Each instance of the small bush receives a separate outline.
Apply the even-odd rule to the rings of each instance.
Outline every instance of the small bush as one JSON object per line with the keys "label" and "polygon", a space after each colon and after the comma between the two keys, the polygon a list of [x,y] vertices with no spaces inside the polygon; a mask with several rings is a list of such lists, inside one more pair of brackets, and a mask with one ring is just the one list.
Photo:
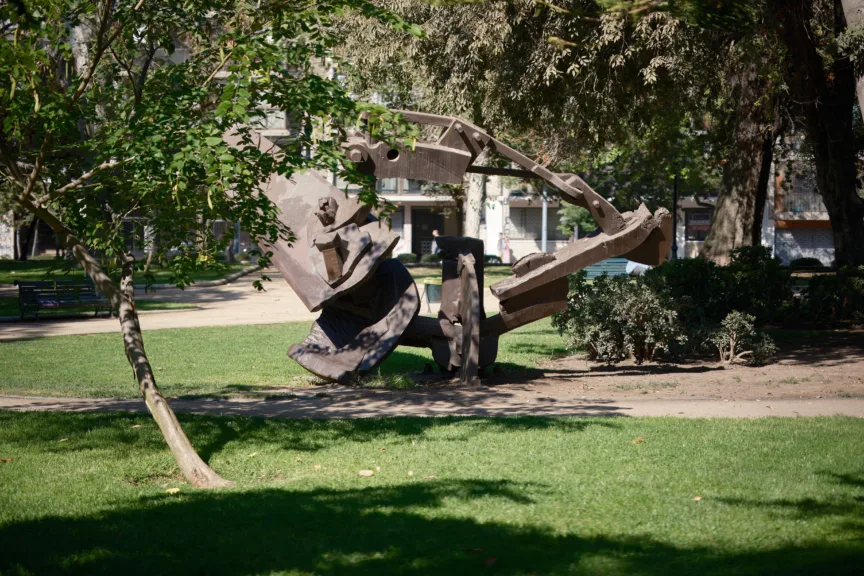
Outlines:
{"label": "small bush", "polygon": [[400,262],[405,263],[413,263],[417,262],[417,255],[412,253],[405,253],[397,255],[396,259]]}
{"label": "small bush", "polygon": [[425,254],[421,256],[420,261],[421,263],[432,264],[437,264],[441,262],[442,258],[441,253],[435,254]]}
{"label": "small bush", "polygon": [[762,246],[750,246],[736,249],[732,251],[730,264],[726,268],[732,279],[732,287],[730,304],[732,309],[744,311],[754,316],[760,322],[775,320],[778,316],[784,302],[792,298],[790,269],[783,267],[780,259],[772,256],[769,248]]}
{"label": "small bush", "polygon": [[752,315],[739,311],[733,311],[724,318],[719,329],[713,333],[711,340],[717,349],[720,361],[728,364],[746,360],[752,364],[759,365],[765,363],[776,351],[776,347],[769,336],[759,333],[755,328],[755,319]]}
{"label": "small bush", "polygon": [[486,254],[484,257],[484,263],[488,265],[491,264],[493,265],[498,264],[502,264],[502,260],[498,255],[492,254]]}
{"label": "small bush", "polygon": [[828,274],[812,277],[809,282],[804,307],[806,315],[813,321],[817,323],[827,323],[845,321],[864,322],[864,266],[844,266],[832,275]]}
{"label": "small bush", "polygon": [[819,259],[810,257],[806,257],[802,258],[798,258],[791,261],[789,265],[790,268],[820,268],[824,267],[823,263]]}
{"label": "small bush", "polygon": [[686,337],[686,344],[680,352],[684,354],[709,350],[711,345],[710,340],[712,333],[730,310],[731,293],[734,288],[732,277],[725,268],[705,259],[681,259],[670,262],[666,262],[645,272],[643,277],[645,282],[665,303],[667,307],[676,310],[680,324]]}
{"label": "small bush", "polygon": [[596,279],[590,284],[586,281],[587,275],[583,270],[570,276],[570,292],[568,296],[568,309],[553,318],[553,325],[566,335],[570,349],[586,351],[591,359],[610,363],[619,361],[628,356],[633,356],[639,359],[653,360],[657,352],[668,351],[673,344],[682,343],[684,338],[679,328],[676,313],[665,306],[659,297],[640,279],[635,281],[623,276],[611,277],[604,275]]}

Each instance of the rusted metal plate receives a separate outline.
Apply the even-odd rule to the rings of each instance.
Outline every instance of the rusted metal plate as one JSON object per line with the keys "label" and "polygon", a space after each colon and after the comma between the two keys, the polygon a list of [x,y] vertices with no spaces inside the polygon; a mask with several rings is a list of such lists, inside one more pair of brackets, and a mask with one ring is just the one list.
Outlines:
{"label": "rusted metal plate", "polygon": [[314,323],[309,335],[303,343],[292,345],[287,354],[311,372],[325,379],[340,382],[349,382],[355,377],[371,370],[381,363],[395,348],[406,329],[419,311],[420,306],[418,292],[411,276],[401,263],[392,258],[382,263],[374,275],[366,282],[363,290],[347,294],[326,307]]}
{"label": "rusted metal plate", "polygon": [[[282,240],[262,248],[273,252],[273,263],[310,311],[320,310],[327,304],[359,286],[373,273],[383,258],[398,242],[399,236],[382,223],[373,219],[357,198],[347,198],[314,171],[293,175],[290,180],[276,174],[264,187],[265,193],[281,210],[280,220],[291,229],[297,239],[292,243]],[[346,253],[341,276],[332,282],[325,270],[323,251],[314,245],[316,238],[324,241],[328,232],[336,232],[347,240]],[[318,215],[320,198],[331,198],[338,202],[337,216],[343,213],[352,214],[353,220],[342,222],[343,226],[329,231],[322,226]]]}

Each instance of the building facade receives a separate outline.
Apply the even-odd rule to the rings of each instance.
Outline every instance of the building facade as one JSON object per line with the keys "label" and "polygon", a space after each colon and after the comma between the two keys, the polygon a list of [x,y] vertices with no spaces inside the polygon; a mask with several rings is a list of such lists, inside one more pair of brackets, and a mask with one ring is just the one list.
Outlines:
{"label": "building facade", "polygon": [[[827,211],[816,187],[815,178],[808,174],[787,174],[785,170],[777,169],[773,185],[769,187],[763,213],[761,244],[766,246],[786,265],[799,258],[817,258],[824,266],[832,266],[834,259],[834,244],[832,231]],[[714,198],[697,201],[693,198],[684,198],[679,203],[676,237],[679,258],[697,257],[710,229]]]}

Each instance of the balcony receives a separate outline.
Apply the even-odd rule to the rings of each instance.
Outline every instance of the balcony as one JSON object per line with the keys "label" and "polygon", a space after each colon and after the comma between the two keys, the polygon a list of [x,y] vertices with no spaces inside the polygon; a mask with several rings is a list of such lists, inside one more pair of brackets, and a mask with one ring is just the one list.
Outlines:
{"label": "balcony", "polygon": [[784,194],[778,198],[777,209],[777,213],[783,213],[800,214],[809,213],[828,214],[821,197],[817,194],[810,192],[790,192]]}

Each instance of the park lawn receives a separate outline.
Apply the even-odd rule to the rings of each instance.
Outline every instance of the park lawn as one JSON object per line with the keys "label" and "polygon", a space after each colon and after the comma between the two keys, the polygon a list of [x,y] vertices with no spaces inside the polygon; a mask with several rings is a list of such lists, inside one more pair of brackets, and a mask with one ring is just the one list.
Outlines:
{"label": "park lawn", "polygon": [[[136,302],[136,309],[140,311],[169,310],[189,309],[198,307],[194,304],[165,301],[156,301],[140,300]],[[20,312],[17,297],[10,297],[0,296],[0,317],[7,316],[19,316]],[[93,308],[72,309],[44,310],[39,312],[39,317],[55,315],[86,314],[93,315]],[[33,318],[32,314],[28,312],[27,319]],[[108,313],[103,310],[100,314],[101,317]]]}
{"label": "park lawn", "polygon": [[[488,287],[512,275],[512,270],[510,266],[491,266],[484,269],[484,285]],[[425,279],[440,280],[442,271],[440,266],[430,267],[419,266],[421,267],[412,267],[408,269],[412,276],[418,284],[422,284]]]}
{"label": "park lawn", "polygon": [[[0,412],[0,457],[13,459],[0,465],[0,574],[201,574],[564,574],[643,575],[688,574],[737,575],[860,574],[864,561],[864,467],[861,456],[864,420],[852,418],[713,420],[673,419],[413,418],[322,421],[180,416],[189,437],[217,471],[238,485],[219,492],[195,490],[181,479],[153,421],[147,415],[22,413]],[[374,477],[359,477],[359,470],[374,470]]]}
{"label": "park lawn", "polygon": [[[70,280],[83,280],[85,276],[84,271],[76,266],[74,261],[47,259],[38,259],[25,261],[0,260],[0,284],[12,284],[16,281]],[[248,268],[252,264],[236,262],[234,263],[225,263],[223,267],[195,271],[191,276],[193,280],[198,281],[216,280]],[[155,283],[168,283],[170,276],[170,270],[156,267],[154,271]],[[139,278],[136,283],[144,280]],[[53,271],[53,276],[47,276]]]}
{"label": "park lawn", "polygon": [[[144,333],[145,348],[154,368],[158,384],[166,395],[242,395],[269,388],[287,386],[306,386],[319,381],[285,354],[291,344],[302,341],[309,334],[310,322],[280,324],[153,330]],[[0,343],[0,394],[11,394],[80,397],[137,397],[138,392],[123,351],[120,332],[74,336],[63,336]],[[503,336],[500,341],[498,361],[508,373],[529,374],[540,362],[564,353],[564,339],[553,329],[549,320],[543,320]],[[422,370],[432,357],[427,349],[398,347],[380,367],[380,376],[386,377]]]}

